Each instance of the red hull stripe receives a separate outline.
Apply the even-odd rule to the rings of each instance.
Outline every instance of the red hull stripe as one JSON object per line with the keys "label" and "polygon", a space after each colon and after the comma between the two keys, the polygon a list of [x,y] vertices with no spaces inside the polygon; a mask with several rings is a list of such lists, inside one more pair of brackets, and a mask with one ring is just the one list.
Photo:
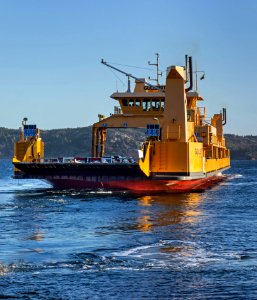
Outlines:
{"label": "red hull stripe", "polygon": [[67,189],[88,189],[93,190],[97,189],[116,190],[122,190],[138,192],[144,192],[148,191],[159,192],[181,192],[202,191],[211,187],[217,183],[225,179],[225,176],[213,176],[207,178],[191,180],[144,180],[140,181],[130,180],[125,180],[102,182],[96,182],[83,180],[73,179],[59,179],[49,178],[48,181],[53,184],[54,188]]}

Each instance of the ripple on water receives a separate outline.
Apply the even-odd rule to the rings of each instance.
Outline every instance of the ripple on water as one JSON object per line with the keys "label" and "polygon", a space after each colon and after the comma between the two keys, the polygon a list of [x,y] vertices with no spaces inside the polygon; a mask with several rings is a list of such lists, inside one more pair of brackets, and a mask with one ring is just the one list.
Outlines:
{"label": "ripple on water", "polygon": [[215,252],[206,250],[203,244],[185,241],[171,240],[162,240],[157,243],[135,247],[117,252],[112,253],[114,258],[120,258],[135,265],[136,268],[143,263],[143,269],[154,268],[159,269],[184,270],[190,268],[197,268],[206,267],[206,265],[215,265],[222,268],[228,263],[232,264],[251,259],[251,265],[255,265],[257,268],[257,252],[254,251],[242,253],[235,251],[219,251]]}
{"label": "ripple on water", "polygon": [[[0,223],[1,227],[0,296],[30,299],[81,299],[85,298],[102,299],[103,295],[107,298],[130,299],[152,298],[175,299],[210,299],[220,296],[226,299],[232,294],[235,299],[257,299],[253,292],[255,288],[257,275],[256,227],[256,162],[239,163],[228,171],[234,173],[217,188],[200,194],[186,195],[161,195],[140,197],[109,193],[105,191],[57,191],[44,186],[42,182],[15,181],[8,178],[0,179]],[[190,222],[184,221],[193,215],[194,219]]]}
{"label": "ripple on water", "polygon": [[41,272],[46,272],[51,269],[64,270],[71,272],[83,271],[97,271],[120,270],[134,270],[143,271],[155,269],[168,269],[172,271],[185,271],[189,269],[197,269],[202,267],[206,267],[206,265],[220,267],[221,269],[232,268],[234,264],[238,264],[238,267],[243,267],[248,265],[248,261],[251,260],[251,266],[257,268],[257,251],[246,252],[226,251],[215,252],[209,251],[194,243],[179,241],[161,241],[157,243],[141,246],[134,247],[116,252],[111,252],[107,255],[103,255],[87,252],[83,252],[70,255],[70,259],[61,261],[50,261],[39,264],[35,263],[29,263],[22,260],[8,264],[0,263],[0,276],[6,275],[12,272],[36,272],[37,274]]}

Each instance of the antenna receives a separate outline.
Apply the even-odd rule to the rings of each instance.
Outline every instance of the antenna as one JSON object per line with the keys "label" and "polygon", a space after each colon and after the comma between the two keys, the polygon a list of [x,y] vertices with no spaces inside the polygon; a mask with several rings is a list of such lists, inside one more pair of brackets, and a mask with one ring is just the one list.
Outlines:
{"label": "antenna", "polygon": [[131,93],[131,87],[130,80],[130,76],[126,76],[128,77],[128,86],[127,93]]}
{"label": "antenna", "polygon": [[197,61],[196,63],[196,67],[195,76],[196,80],[195,78],[196,82],[195,81],[196,88],[196,92],[198,92],[198,72]]}
{"label": "antenna", "polygon": [[195,74],[195,78],[196,92],[198,92],[198,73],[202,73],[201,78],[200,76],[200,80],[206,79],[205,78],[205,71],[199,71],[198,68],[197,61],[196,63],[196,71],[194,72]]}
{"label": "antenna", "polygon": [[156,66],[157,71],[156,69],[157,74],[156,79],[151,79],[149,76],[148,78],[149,80],[153,80],[157,82],[157,86],[161,85],[159,83],[159,77],[163,76],[162,75],[162,72],[159,72],[159,58],[160,54],[158,53],[154,54],[156,55],[156,63],[152,63],[149,61],[148,60],[148,65],[151,65]]}

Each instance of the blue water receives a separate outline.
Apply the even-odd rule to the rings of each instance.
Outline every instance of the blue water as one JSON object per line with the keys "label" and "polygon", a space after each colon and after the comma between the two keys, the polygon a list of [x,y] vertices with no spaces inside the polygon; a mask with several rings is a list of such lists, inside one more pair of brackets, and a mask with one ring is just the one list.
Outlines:
{"label": "blue water", "polygon": [[100,192],[92,193],[73,191],[55,191],[46,183],[34,180],[11,180],[12,168],[10,161],[0,159],[0,298],[29,299],[257,299],[257,161],[240,161],[232,163],[232,168],[228,171],[229,177],[227,181],[203,193],[135,197],[130,195]]}

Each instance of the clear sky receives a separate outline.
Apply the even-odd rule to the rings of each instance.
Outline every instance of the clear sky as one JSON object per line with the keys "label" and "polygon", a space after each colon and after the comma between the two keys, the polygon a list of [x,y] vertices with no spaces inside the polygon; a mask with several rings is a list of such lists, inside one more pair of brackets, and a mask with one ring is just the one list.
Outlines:
{"label": "clear sky", "polygon": [[[132,0],[126,1],[110,0],[106,1],[68,0],[0,0],[0,127],[19,128],[22,118],[28,116],[30,123],[37,123],[38,127],[45,129],[87,126],[98,120],[98,113],[110,115],[116,102],[108,97],[117,89],[122,92],[126,88],[109,69],[100,63],[101,58],[111,62],[148,68],[147,61],[155,61],[155,53],[160,52],[161,69],[165,71],[168,65],[184,65],[184,54],[192,55],[200,70],[204,70],[207,78],[199,83],[199,91],[204,98],[208,116],[220,111],[223,106],[227,108],[228,123],[225,128],[226,133],[257,135],[257,1],[253,0],[186,0],[182,1],[166,0]],[[152,71],[143,69],[118,66],[138,77],[155,76]],[[117,74],[122,81],[126,84],[126,77]]]}

